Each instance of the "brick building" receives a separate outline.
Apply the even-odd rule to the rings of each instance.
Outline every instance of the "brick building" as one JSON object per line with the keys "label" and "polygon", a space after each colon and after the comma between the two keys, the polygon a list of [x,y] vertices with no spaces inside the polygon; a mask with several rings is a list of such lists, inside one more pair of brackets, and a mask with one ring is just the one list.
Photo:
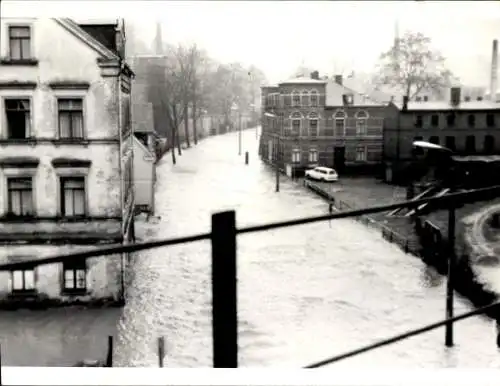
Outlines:
{"label": "brick building", "polygon": [[451,88],[448,101],[435,101],[405,102],[401,105],[391,104],[388,108],[384,126],[384,153],[385,177],[387,181],[394,181],[401,180],[411,162],[417,154],[412,145],[414,140],[422,140],[441,145],[453,150],[457,156],[484,156],[500,154],[500,104],[479,97],[474,100],[462,97],[461,88]]}
{"label": "brick building", "polygon": [[342,76],[336,76],[334,80],[320,79],[316,71],[309,78],[303,77],[289,80],[276,85],[262,87],[262,132],[260,146],[260,155],[266,162],[277,163],[288,175],[302,175],[305,169],[320,165],[335,167],[340,173],[357,172],[372,172],[381,164],[383,137],[382,130],[386,105],[374,102],[367,97],[344,86]]}

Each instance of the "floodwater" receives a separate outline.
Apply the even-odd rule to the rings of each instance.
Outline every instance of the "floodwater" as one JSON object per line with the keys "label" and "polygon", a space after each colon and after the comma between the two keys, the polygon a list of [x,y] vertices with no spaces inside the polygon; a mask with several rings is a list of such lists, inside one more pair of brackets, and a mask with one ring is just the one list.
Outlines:
{"label": "floodwater", "polygon": [[[383,240],[379,232],[350,219],[346,219],[238,236],[238,254],[239,360],[242,367],[301,366],[443,318],[445,314],[445,282],[419,260]],[[141,252],[138,256],[126,307],[122,310],[12,312],[0,314],[1,340],[7,339],[8,347],[4,347],[4,365],[70,365],[82,358],[103,358],[105,354],[106,336],[114,333],[114,321],[119,319],[116,332],[115,363],[119,366],[158,366],[156,340],[162,335],[166,342],[165,367],[212,367],[210,267],[211,251],[209,242],[205,241]],[[168,238],[209,231],[212,212],[236,209],[237,225],[241,226],[328,213],[328,204],[282,176],[280,193],[275,192],[274,173],[258,159],[255,131],[243,132],[243,155],[238,156],[238,139],[236,133],[207,139],[183,154],[174,167],[168,153],[159,165],[156,204],[159,221],[141,225],[141,232],[153,238]],[[456,347],[444,348],[444,329],[440,329],[330,366],[463,367],[499,367],[500,361],[493,322],[485,318],[477,317],[458,323],[455,328]],[[465,301],[456,298],[456,314],[470,309]],[[250,165],[244,165],[244,151],[250,152]]]}

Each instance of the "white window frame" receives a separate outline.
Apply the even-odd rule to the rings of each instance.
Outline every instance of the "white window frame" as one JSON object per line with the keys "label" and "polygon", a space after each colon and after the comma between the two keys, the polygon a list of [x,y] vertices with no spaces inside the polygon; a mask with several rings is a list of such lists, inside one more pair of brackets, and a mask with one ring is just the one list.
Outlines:
{"label": "white window frame", "polygon": [[63,197],[61,197],[62,188],[61,183],[61,178],[66,178],[77,177],[84,178],[84,187],[85,191],[84,200],[85,212],[84,217],[87,217],[91,215],[92,209],[90,205],[89,194],[89,186],[88,179],[89,167],[55,167],[54,170],[56,174],[57,178],[57,190],[56,194],[57,202],[57,212],[59,217],[66,218],[72,218],[70,217],[63,216],[62,209],[62,203]]}
{"label": "white window frame", "polygon": [[38,214],[37,201],[36,199],[37,195],[37,180],[36,176],[37,172],[37,167],[24,168],[14,167],[5,167],[0,169],[3,175],[2,181],[3,183],[3,197],[5,197],[3,210],[6,215],[9,209],[8,206],[8,187],[7,178],[32,178],[32,188],[33,210],[33,215],[35,218]]}
{"label": "white window frame", "polygon": [[[19,90],[14,94],[10,93],[7,95],[1,97],[1,107],[2,123],[3,129],[0,133],[2,139],[9,139],[8,127],[8,123],[6,111],[6,100],[21,100],[25,99],[29,100],[30,108],[29,126],[29,130],[26,136],[26,140],[30,139],[35,138],[34,115],[33,90]],[[22,141],[21,139],[19,140],[12,139],[12,141]]]}
{"label": "white window frame", "polygon": [[[356,162],[366,162],[367,158],[367,150],[366,146],[361,146],[357,145],[356,148],[355,158]],[[360,153],[363,156],[359,157]]]}
{"label": "white window frame", "polygon": [[[311,107],[319,107],[320,103],[319,98],[320,100],[320,94],[316,91],[318,90],[311,90],[309,94],[310,96],[310,102],[309,102]],[[313,103],[313,94],[316,98],[316,103]]]}
{"label": "white window frame", "polygon": [[[15,269],[10,271],[10,278],[9,280],[10,284],[9,289],[10,287],[10,293],[12,294],[16,294],[31,293],[36,292],[37,288],[37,280],[36,267],[31,268],[33,269]],[[15,272],[22,272],[23,280],[23,288],[21,289],[15,289],[14,286],[14,278]],[[26,288],[25,285],[26,280],[25,279],[26,272],[32,272],[33,278],[33,288]]]}
{"label": "white window frame", "polygon": [[297,148],[294,148],[292,151],[292,163],[300,163],[301,161],[301,150]]}
{"label": "white window frame", "polygon": [[[293,90],[291,94],[291,106],[294,107],[302,107],[302,97],[300,92],[296,90]],[[295,98],[298,97],[298,104],[295,102]]]}
{"label": "white window frame", "polygon": [[[55,136],[56,139],[62,141],[84,141],[88,139],[88,134],[87,129],[89,125],[87,113],[88,109],[87,103],[88,103],[87,99],[88,91],[86,90],[69,90],[59,89],[54,92],[54,100],[53,104],[54,108]],[[59,113],[58,104],[59,100],[63,100],[65,99],[82,99],[82,123],[83,137],[78,139],[64,138],[60,136],[59,123]]]}
{"label": "white window frame", "polygon": [[0,56],[8,58],[9,60],[13,60],[10,49],[10,36],[9,31],[10,27],[25,27],[29,28],[30,32],[30,58],[22,59],[27,61],[36,59],[34,39],[34,27],[33,18],[29,21],[22,21],[5,23],[4,26],[3,35],[6,40],[2,39],[2,44],[5,48],[0,54]]}
{"label": "white window frame", "polygon": [[315,148],[309,150],[309,163],[318,163],[319,153],[318,155],[318,150]]}

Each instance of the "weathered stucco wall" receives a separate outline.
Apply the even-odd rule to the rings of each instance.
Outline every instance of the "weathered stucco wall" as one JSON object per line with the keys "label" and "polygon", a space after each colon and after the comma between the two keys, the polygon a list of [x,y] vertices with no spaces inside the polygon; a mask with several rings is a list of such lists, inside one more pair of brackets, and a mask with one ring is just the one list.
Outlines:
{"label": "weathered stucco wall", "polygon": [[[40,266],[36,267],[35,280],[37,291],[40,298],[57,299],[69,301],[71,299],[90,300],[95,299],[110,298],[118,300],[121,289],[121,255],[112,255],[105,258],[91,258],[87,260],[87,285],[88,291],[87,295],[71,296],[61,294],[63,273],[63,269],[62,264],[53,264]],[[34,257],[39,258],[80,251],[87,250],[95,248],[95,246],[9,246],[9,248],[0,248],[0,261],[7,261],[9,256],[26,256],[26,260]],[[8,298],[11,292],[11,272],[0,271],[0,301]]]}

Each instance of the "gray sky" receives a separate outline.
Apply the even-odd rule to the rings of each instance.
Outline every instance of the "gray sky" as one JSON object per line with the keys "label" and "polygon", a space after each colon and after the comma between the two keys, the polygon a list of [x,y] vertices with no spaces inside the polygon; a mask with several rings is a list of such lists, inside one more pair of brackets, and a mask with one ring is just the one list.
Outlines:
{"label": "gray sky", "polygon": [[488,85],[492,40],[496,38],[500,39],[500,2],[433,2],[427,1],[373,2],[258,1],[120,1],[4,1],[2,3],[2,16],[65,16],[77,19],[88,18],[110,18],[123,17],[138,24],[142,40],[151,41],[154,35],[156,19],[162,22],[164,39],[173,43],[193,41],[204,47],[212,56],[221,61],[237,61],[258,66],[265,72],[271,81],[277,81],[288,76],[303,60],[305,65],[329,73],[353,70],[360,72],[370,71],[376,62],[378,55],[392,44],[397,19],[401,33],[407,30],[417,30],[431,37],[435,46],[447,57],[449,68],[467,84]]}

